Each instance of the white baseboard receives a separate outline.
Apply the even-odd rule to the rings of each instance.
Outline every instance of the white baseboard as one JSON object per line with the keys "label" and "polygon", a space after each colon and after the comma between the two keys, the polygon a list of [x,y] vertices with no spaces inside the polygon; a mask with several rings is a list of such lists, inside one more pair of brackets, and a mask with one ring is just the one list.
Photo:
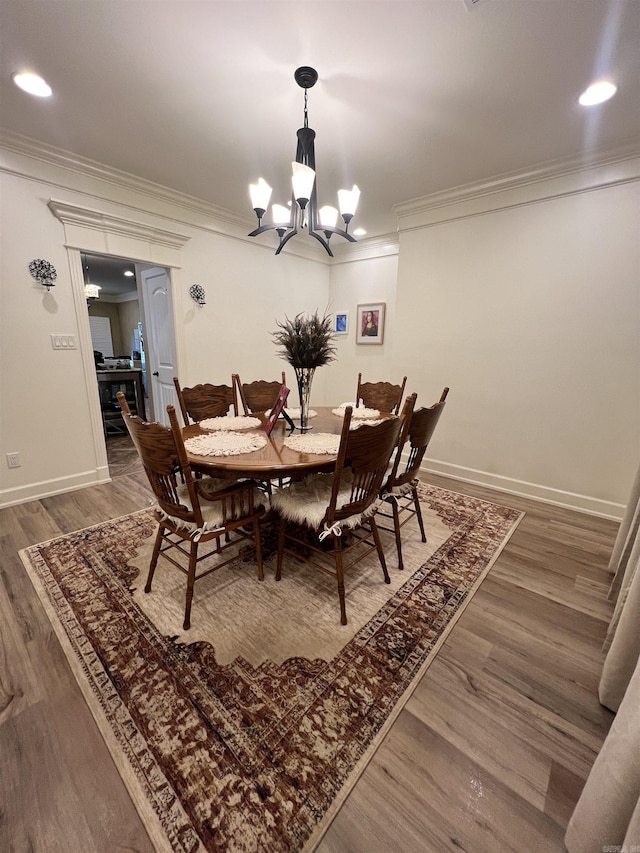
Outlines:
{"label": "white baseboard", "polygon": [[625,510],[624,505],[514,479],[433,459],[425,459],[421,471],[427,474],[432,473],[446,476],[459,481],[487,487],[506,493],[617,521],[621,521]]}
{"label": "white baseboard", "polygon": [[0,491],[0,508],[8,507],[60,494],[85,488],[89,486],[105,483],[111,480],[107,465],[93,470],[79,473],[72,476],[33,483],[26,486]]}
{"label": "white baseboard", "polygon": [[[421,469],[425,474],[434,473],[459,481],[491,488],[501,492],[617,521],[621,521],[625,511],[625,505],[547,487],[449,463],[427,458]],[[104,466],[91,471],[84,472],[68,477],[36,483],[0,492],[0,508],[8,507],[80,489],[110,481],[108,467]]]}

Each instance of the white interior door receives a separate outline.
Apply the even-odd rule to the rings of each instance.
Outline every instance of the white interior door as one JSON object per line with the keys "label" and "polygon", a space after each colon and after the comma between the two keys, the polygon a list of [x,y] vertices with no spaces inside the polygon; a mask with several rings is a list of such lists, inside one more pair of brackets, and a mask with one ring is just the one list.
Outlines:
{"label": "white interior door", "polygon": [[148,417],[168,425],[167,404],[178,406],[173,379],[177,373],[175,335],[171,294],[171,283],[167,269],[156,267],[139,269],[139,281],[142,292],[143,313],[147,339],[145,348],[147,363],[148,392],[151,413]]}

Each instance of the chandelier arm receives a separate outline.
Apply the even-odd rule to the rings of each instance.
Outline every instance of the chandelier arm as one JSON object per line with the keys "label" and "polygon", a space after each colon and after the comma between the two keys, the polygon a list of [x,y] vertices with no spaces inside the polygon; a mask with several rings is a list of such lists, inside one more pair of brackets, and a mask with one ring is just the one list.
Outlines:
{"label": "chandelier arm", "polygon": [[253,231],[248,234],[248,236],[253,237],[257,236],[267,231],[276,229],[277,225],[268,223],[260,226]]}
{"label": "chandelier arm", "polygon": [[334,257],[333,253],[330,247],[328,242],[320,234],[310,228],[308,231],[309,235],[313,237],[320,242],[330,256]]}
{"label": "chandelier arm", "polygon": [[335,234],[346,239],[347,240],[354,243],[358,242],[357,239],[350,234],[346,231],[335,226],[328,226],[320,225],[320,229],[326,233]]}
{"label": "chandelier arm", "polygon": [[275,252],[276,255],[280,254],[280,253],[288,241],[298,233],[297,228],[293,228],[291,231],[281,238],[279,245]]}

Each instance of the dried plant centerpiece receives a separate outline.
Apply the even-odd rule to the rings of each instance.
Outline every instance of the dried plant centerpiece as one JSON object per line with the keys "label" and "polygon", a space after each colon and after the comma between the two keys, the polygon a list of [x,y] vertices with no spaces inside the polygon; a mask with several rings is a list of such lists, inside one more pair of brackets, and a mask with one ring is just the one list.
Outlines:
{"label": "dried plant centerpiece", "polygon": [[283,322],[276,321],[279,330],[273,333],[274,342],[280,347],[279,355],[290,363],[295,372],[300,399],[300,430],[306,430],[311,428],[308,423],[311,384],[316,369],[335,360],[336,348],[333,344],[334,334],[331,327],[331,317],[326,315],[320,317],[317,311],[309,317],[299,314],[290,320],[287,316]]}

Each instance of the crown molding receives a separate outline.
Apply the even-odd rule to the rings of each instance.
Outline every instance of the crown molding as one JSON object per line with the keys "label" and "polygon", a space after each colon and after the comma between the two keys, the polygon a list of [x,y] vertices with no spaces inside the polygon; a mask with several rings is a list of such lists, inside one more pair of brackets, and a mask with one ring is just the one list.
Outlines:
{"label": "crown molding", "polygon": [[334,256],[331,260],[332,265],[341,264],[396,255],[399,253],[399,236],[396,232],[369,238],[361,239],[355,244],[347,242],[337,246],[333,245]]}
{"label": "crown molding", "polygon": [[406,231],[450,220],[540,201],[552,198],[638,180],[640,176],[640,138],[636,137],[612,149],[588,152],[543,163],[524,171],[506,173],[487,180],[463,185],[394,205],[393,210],[397,217],[399,232]]}
{"label": "crown molding", "polygon": [[[55,184],[60,190],[73,189],[91,197],[127,207],[145,215],[149,213],[187,225],[221,234],[229,238],[239,240],[258,249],[275,253],[275,247],[266,237],[264,243],[247,235],[256,225],[250,216],[244,217],[205,201],[49,145],[37,140],[0,128],[0,147],[18,156],[77,175],[81,179],[94,179],[134,194],[145,196],[171,208],[152,209],[143,205],[127,202],[116,196],[86,191],[86,187],[74,187],[66,181],[52,181],[49,175],[42,174],[38,176],[18,164],[0,163],[0,170],[26,178]],[[331,258],[313,241],[299,241],[291,240],[282,255],[291,255],[329,265]],[[184,216],[177,215],[176,206],[187,212]],[[78,221],[73,224],[91,224]],[[95,216],[99,215],[98,211],[92,211]]]}
{"label": "crown molding", "polygon": [[21,155],[89,177],[175,205],[179,205],[200,215],[215,219],[232,227],[244,229],[250,224],[250,220],[226,209],[192,196],[75,154],[37,140],[0,128],[0,145],[8,150]]}

